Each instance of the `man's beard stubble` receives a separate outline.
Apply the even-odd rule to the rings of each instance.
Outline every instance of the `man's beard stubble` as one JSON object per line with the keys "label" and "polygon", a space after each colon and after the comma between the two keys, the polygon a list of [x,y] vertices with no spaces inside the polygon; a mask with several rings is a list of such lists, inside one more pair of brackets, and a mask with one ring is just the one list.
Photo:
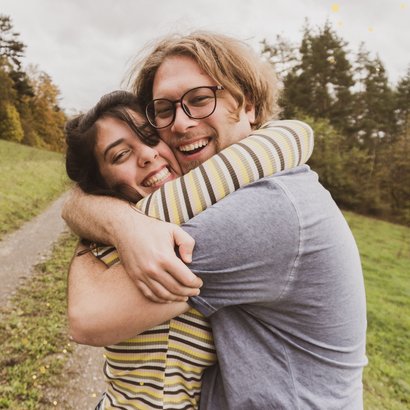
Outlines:
{"label": "man's beard stubble", "polygon": [[192,161],[182,166],[181,166],[183,174],[185,174],[187,173],[193,169],[198,167],[198,166],[202,164],[202,162],[198,161]]}
{"label": "man's beard stubble", "polygon": [[[189,163],[180,164],[183,174],[185,174],[202,164],[205,161],[201,161],[195,160],[194,161],[190,161]],[[218,135],[215,134],[217,133],[212,133],[211,139],[209,143],[211,143],[215,145],[215,153],[220,153],[221,149],[220,143]],[[188,140],[193,138],[200,137],[202,136],[200,135],[192,135],[192,133],[187,132],[184,137],[175,137],[176,141],[180,142],[181,140],[186,139]],[[170,145],[172,146],[173,140]],[[176,145],[175,143],[174,146]]]}

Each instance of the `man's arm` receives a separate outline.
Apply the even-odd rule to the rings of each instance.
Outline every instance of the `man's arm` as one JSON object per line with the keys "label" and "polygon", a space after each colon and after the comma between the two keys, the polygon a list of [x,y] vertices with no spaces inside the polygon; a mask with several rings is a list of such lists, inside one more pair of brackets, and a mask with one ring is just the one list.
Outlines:
{"label": "man's arm", "polygon": [[[115,239],[115,230],[118,223],[120,223],[120,218],[126,219],[129,205],[124,201],[111,197],[105,197],[86,194],[76,185],[71,191],[70,194],[63,207],[62,216],[72,231],[80,237],[93,241],[106,244],[112,244]],[[101,223],[100,217],[100,213],[109,211],[111,209],[116,209],[116,215],[113,216],[107,213],[104,218],[104,223]]]}
{"label": "man's arm", "polygon": [[[135,211],[127,202],[115,198],[85,194],[80,188],[74,188],[63,209],[62,216],[73,231],[82,237],[102,243],[112,244],[116,247],[126,270],[131,278],[140,278],[134,282],[140,290],[147,297],[160,302],[166,300],[184,300],[188,296],[196,294],[198,288],[202,283],[200,279],[195,276],[183,262],[190,262],[194,243],[193,239],[178,226],[153,219]],[[178,258],[174,250],[176,246],[182,259]],[[131,247],[132,243],[139,247],[137,252]]]}
{"label": "man's arm", "polygon": [[[156,303],[147,299],[133,283],[121,265],[119,264],[107,269],[105,265],[89,253],[79,256],[74,256],[70,268],[68,280],[68,316],[70,336],[78,343],[99,346],[114,344],[127,339],[164,322],[187,311],[189,307],[186,302],[173,302],[165,304]],[[81,244],[76,251],[85,249]]]}
{"label": "man's arm", "polygon": [[[237,189],[257,179],[283,169],[290,168],[305,162],[309,157],[313,148],[313,132],[308,125],[298,121],[275,121],[267,123],[262,129],[256,131],[249,137],[242,140],[240,145],[234,144],[202,164],[201,169],[195,169],[180,179],[169,182],[148,197],[138,203],[137,207],[151,216],[180,224],[220,199],[230,193],[232,186]],[[116,246],[128,274],[136,281],[144,295],[155,300],[182,300],[174,295],[192,296],[189,287],[198,286],[198,282],[193,285],[186,267],[182,268],[180,261],[176,261],[173,246],[179,246],[182,259],[189,264],[193,245],[193,240],[190,245],[182,232],[172,225],[171,240],[167,242],[166,230],[157,224],[151,232],[149,225],[144,225],[143,218],[139,223],[139,230],[131,229],[135,220],[127,218],[128,209],[122,204],[125,213],[118,215],[119,207],[114,206],[116,200],[107,198],[99,198],[99,203],[90,199],[84,202],[78,201],[70,206],[78,221],[78,209],[85,216],[83,223],[95,232],[102,231],[102,236],[113,237],[107,240],[103,238],[99,240]],[[215,185],[224,187],[223,192],[205,182],[200,182],[206,173],[215,178],[215,172],[224,183]],[[208,198],[213,199],[208,202],[188,199],[189,203],[185,203],[186,198]],[[188,191],[184,198],[176,199],[175,192]],[[178,282],[169,277],[173,275],[184,275],[174,277],[187,287],[182,291]],[[167,191],[174,192],[170,197],[178,200],[168,203]],[[204,185],[211,189],[207,196],[201,190]],[[86,232],[78,231],[82,236],[89,237]],[[140,245],[136,255],[134,243]],[[67,220],[70,216],[69,212],[64,212]],[[172,280],[174,288],[169,287]],[[155,233],[159,234],[156,241]],[[112,213],[116,208],[118,213]],[[87,215],[87,210],[93,214]],[[117,237],[119,242],[115,243]]]}
{"label": "man's arm", "polygon": [[200,296],[191,298],[189,303],[207,317],[225,307],[241,305],[242,309],[246,310],[250,307],[262,303],[271,303],[278,300],[286,289],[299,249],[299,230],[297,214],[291,202],[279,184],[273,182],[274,178],[258,181],[230,195],[220,202],[198,215],[183,226],[195,239],[196,243],[192,262],[189,267],[204,281]]}

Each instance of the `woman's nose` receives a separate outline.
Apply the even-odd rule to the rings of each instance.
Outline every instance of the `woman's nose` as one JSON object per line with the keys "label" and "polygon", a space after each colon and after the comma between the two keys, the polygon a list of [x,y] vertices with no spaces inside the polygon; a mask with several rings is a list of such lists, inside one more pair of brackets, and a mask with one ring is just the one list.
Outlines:
{"label": "woman's nose", "polygon": [[140,167],[144,167],[150,164],[155,161],[158,157],[159,155],[155,147],[151,147],[147,145],[144,144],[141,148],[140,153],[138,159],[138,164]]}

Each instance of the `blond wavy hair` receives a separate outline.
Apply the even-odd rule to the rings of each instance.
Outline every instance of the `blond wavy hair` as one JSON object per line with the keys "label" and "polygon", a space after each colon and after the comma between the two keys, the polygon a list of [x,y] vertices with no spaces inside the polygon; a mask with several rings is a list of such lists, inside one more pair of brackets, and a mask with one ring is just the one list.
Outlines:
{"label": "blond wavy hair", "polygon": [[132,90],[138,97],[141,106],[145,107],[152,98],[153,83],[157,70],[166,58],[177,56],[186,56],[192,58],[199,66],[205,72],[233,96],[238,105],[238,113],[246,103],[254,104],[256,117],[253,127],[257,128],[269,119],[277,118],[280,111],[278,103],[279,91],[279,83],[271,65],[255,53],[248,45],[237,39],[225,35],[202,31],[196,31],[188,35],[181,35],[175,34],[164,38],[156,43],[153,49],[148,55],[137,61],[130,71],[128,80]]}

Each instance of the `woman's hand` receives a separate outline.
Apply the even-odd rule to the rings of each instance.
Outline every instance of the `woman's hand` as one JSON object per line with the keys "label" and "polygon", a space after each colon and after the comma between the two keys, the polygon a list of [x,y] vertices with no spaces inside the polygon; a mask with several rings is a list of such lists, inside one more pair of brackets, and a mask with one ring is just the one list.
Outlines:
{"label": "woman's hand", "polygon": [[[199,278],[195,276],[183,262],[190,264],[195,241],[178,226],[152,219],[136,211],[125,201],[114,198],[86,194],[79,188],[74,188],[63,209],[62,216],[73,231],[81,237],[100,243],[114,245],[117,249],[122,263],[130,277],[144,295],[151,300],[156,302],[179,301],[186,301],[189,296],[197,295],[202,282]],[[181,259],[177,256],[175,249],[179,252]]]}
{"label": "woman's hand", "polygon": [[[198,295],[202,282],[184,263],[191,263],[193,250],[195,243],[194,239],[177,225],[159,221],[141,214],[132,215],[128,222],[117,226],[115,234],[116,239],[114,244],[117,249],[122,263],[126,271],[146,298],[156,302],[186,301],[189,296]],[[177,257],[176,250],[181,257]]]}
{"label": "woman's hand", "polygon": [[[111,345],[127,339],[164,322],[188,310],[190,306],[183,302],[173,302],[166,305],[152,302],[145,298],[137,287],[133,283],[121,264],[117,264],[109,269],[89,252],[79,256],[74,256],[70,268],[68,280],[68,321],[70,338],[78,343],[99,346]],[[87,250],[81,244],[77,251]]]}

